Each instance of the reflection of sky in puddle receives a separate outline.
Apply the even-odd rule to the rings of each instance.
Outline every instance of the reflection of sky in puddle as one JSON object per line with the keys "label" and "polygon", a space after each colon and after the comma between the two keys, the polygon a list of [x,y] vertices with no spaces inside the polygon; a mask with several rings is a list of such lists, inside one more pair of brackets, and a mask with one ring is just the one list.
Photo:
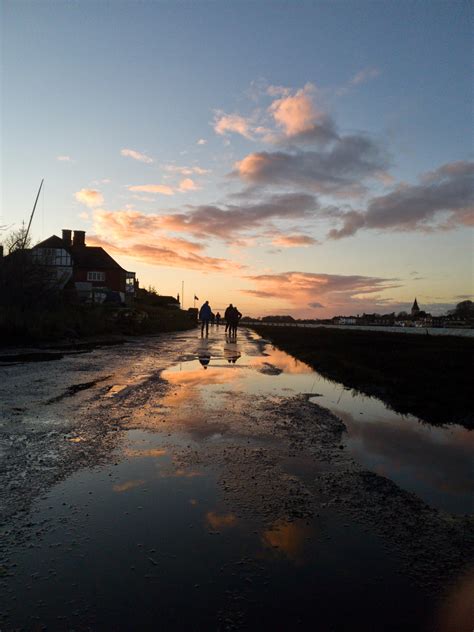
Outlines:
{"label": "reflection of sky in puddle", "polygon": [[[316,616],[326,630],[329,622],[338,630],[369,619],[375,624],[390,615],[399,626],[420,598],[405,581],[401,586],[387,553],[373,536],[354,525],[349,529],[327,508],[315,522],[278,520],[266,527],[256,524],[251,517],[240,517],[217,499],[216,473],[178,466],[173,459],[173,448],[163,445],[163,435],[133,430],[126,433],[125,446],[114,465],[80,471],[53,488],[47,496],[37,502],[31,516],[32,523],[49,525],[41,537],[34,537],[34,547],[22,547],[15,558],[15,572],[9,579],[9,588],[17,597],[9,606],[12,622],[26,629],[90,629],[125,629],[155,629],[158,620],[160,629],[216,629],[216,613],[222,609],[226,617],[235,603],[232,595],[238,594],[250,622],[266,621],[267,629],[293,629],[296,611],[304,629],[311,629]],[[361,582],[360,566],[363,559],[365,576]],[[393,605],[393,592],[403,607]],[[364,598],[370,585],[371,601]],[[384,584],[375,579],[384,573]]]}
{"label": "reflection of sky in puddle", "polygon": [[[315,394],[314,401],[342,418],[347,426],[346,446],[361,465],[393,480],[403,488],[412,491],[432,505],[452,512],[463,513],[472,511],[472,450],[474,443],[473,433],[459,426],[441,428],[422,423],[412,416],[402,416],[387,408],[381,400],[365,396],[325,378],[308,366],[283,351],[266,346],[264,355],[247,355],[248,344],[245,340],[240,344],[207,343],[196,351],[211,356],[205,371],[198,359],[182,362],[161,374],[170,383],[183,387],[165,398],[166,405],[176,409],[192,401],[201,408],[211,410],[222,407],[229,396],[235,399],[240,394],[253,395],[270,395]],[[228,353],[239,354],[235,364],[229,364],[227,360]]]}

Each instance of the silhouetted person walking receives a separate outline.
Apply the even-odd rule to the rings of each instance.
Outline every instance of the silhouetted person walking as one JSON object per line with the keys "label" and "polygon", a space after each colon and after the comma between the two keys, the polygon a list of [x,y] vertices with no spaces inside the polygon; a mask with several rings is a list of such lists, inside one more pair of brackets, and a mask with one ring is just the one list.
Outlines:
{"label": "silhouetted person walking", "polygon": [[221,317],[220,313],[218,312],[217,311],[215,318],[216,325],[218,326],[220,325]]}
{"label": "silhouetted person walking", "polygon": [[212,315],[212,311],[208,301],[205,302],[201,307],[199,314],[199,318],[201,322],[201,336],[203,336],[204,328],[206,329],[206,336],[208,336],[209,330],[209,323],[211,319]]}
{"label": "silhouetted person walking", "polygon": [[228,320],[232,318],[233,309],[234,309],[232,304],[229,304],[225,311],[224,317],[226,322],[225,333],[227,333],[230,328],[230,320]]}
{"label": "silhouetted person walking", "polygon": [[238,324],[242,315],[234,305],[229,311],[228,319],[226,319],[229,323],[229,335],[236,338],[237,332]]}

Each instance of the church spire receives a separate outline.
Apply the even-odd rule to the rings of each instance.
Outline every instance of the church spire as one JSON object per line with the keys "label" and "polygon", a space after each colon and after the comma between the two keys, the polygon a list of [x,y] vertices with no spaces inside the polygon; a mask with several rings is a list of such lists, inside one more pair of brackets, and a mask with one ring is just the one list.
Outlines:
{"label": "church spire", "polygon": [[420,309],[417,302],[417,299],[415,298],[413,305],[411,309],[411,314],[412,316],[416,316],[420,311]]}

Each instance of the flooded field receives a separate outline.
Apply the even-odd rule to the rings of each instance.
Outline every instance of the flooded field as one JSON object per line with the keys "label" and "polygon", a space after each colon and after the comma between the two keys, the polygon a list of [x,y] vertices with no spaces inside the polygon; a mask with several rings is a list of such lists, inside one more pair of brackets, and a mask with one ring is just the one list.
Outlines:
{"label": "flooded field", "polygon": [[131,341],[125,345],[69,355],[51,362],[15,363],[4,359],[0,371],[0,464],[2,513],[0,523],[0,629],[97,630],[157,629],[191,629],[195,630],[274,629],[468,631],[470,595],[474,579],[468,556],[473,544],[472,503],[472,433],[461,427],[434,428],[414,418],[397,415],[379,400],[362,396],[331,381],[244,329],[236,341],[227,340],[222,329],[213,329],[208,339],[201,339],[196,331]]}

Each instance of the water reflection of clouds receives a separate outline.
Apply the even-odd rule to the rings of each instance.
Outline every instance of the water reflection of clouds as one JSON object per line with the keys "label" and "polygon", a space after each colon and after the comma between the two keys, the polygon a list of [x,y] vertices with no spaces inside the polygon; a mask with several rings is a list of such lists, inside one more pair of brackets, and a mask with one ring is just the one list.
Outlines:
{"label": "water reflection of clouds", "polygon": [[226,368],[221,368],[213,367],[206,371],[203,371],[201,366],[200,368],[195,370],[173,371],[166,371],[162,373],[162,377],[171,384],[191,387],[195,387],[205,385],[222,384],[230,382],[236,379],[236,374]]}
{"label": "water reflection of clouds", "polygon": [[168,453],[166,449],[158,448],[152,448],[148,449],[124,449],[124,455],[129,458],[151,457],[155,457],[155,458],[164,456]]}
{"label": "water reflection of clouds", "polygon": [[130,480],[123,483],[117,484],[113,486],[113,491],[116,493],[121,493],[142,486],[146,481],[143,479],[138,479],[136,480]]}
{"label": "water reflection of clouds", "polygon": [[207,525],[214,529],[221,529],[234,527],[237,523],[237,517],[232,513],[218,513],[213,511],[209,511],[206,515],[206,521]]}
{"label": "water reflection of clouds", "polygon": [[351,448],[358,460],[373,467],[377,472],[392,478],[406,471],[420,482],[446,495],[461,495],[471,493],[474,488],[472,478],[472,455],[474,444],[474,433],[461,427],[451,427],[448,433],[445,429],[439,429],[394,415],[391,421],[386,419],[381,423],[356,419],[349,412],[333,409],[334,413],[343,419],[348,429]]}
{"label": "water reflection of clouds", "polygon": [[471,632],[473,628],[474,616],[474,569],[471,568],[468,572],[461,575],[455,583],[454,582],[442,600],[438,611],[433,629],[439,630],[439,632]]}
{"label": "water reflection of clouds", "polygon": [[269,363],[280,369],[285,373],[294,375],[297,374],[308,374],[314,372],[312,368],[303,362],[296,359],[282,350],[268,346],[266,350],[267,355],[263,357],[258,357],[250,362],[250,368],[257,368]]}
{"label": "water reflection of clouds", "polygon": [[313,529],[304,523],[279,520],[273,524],[271,528],[263,532],[261,540],[267,552],[279,555],[283,555],[298,565],[303,565],[305,562],[305,548],[307,539],[311,537],[313,533]]}
{"label": "water reflection of clouds", "polygon": [[193,478],[202,476],[203,474],[202,472],[195,470],[187,470],[183,468],[176,468],[178,469],[167,471],[161,471],[159,475],[161,479],[162,478]]}

